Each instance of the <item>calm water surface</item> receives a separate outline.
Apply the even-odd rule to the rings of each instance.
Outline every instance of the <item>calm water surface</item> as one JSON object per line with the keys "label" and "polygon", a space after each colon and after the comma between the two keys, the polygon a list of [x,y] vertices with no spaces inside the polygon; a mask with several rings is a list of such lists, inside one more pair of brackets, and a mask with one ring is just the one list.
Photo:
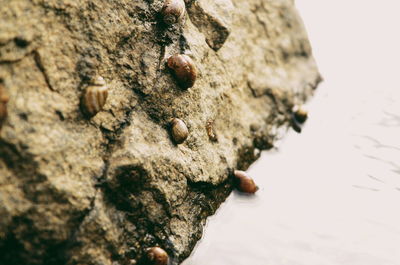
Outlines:
{"label": "calm water surface", "polygon": [[183,265],[371,265],[400,265],[400,30],[400,2],[396,0],[391,1],[339,0],[332,1],[310,0],[298,0],[297,5],[306,25],[314,50],[314,54],[325,80],[309,105],[310,117],[301,135],[290,132],[280,144],[278,150],[263,153],[261,159],[250,168],[249,173],[255,178],[261,189],[255,197],[249,198],[233,193],[214,216],[210,217],[203,238],[190,258]]}

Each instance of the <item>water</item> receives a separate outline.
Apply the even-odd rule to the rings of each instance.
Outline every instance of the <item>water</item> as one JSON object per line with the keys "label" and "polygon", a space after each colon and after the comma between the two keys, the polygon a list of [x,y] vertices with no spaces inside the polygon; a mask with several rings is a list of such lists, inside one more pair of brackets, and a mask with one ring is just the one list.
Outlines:
{"label": "water", "polygon": [[263,153],[261,159],[248,170],[262,188],[255,197],[249,198],[233,193],[214,216],[210,217],[203,238],[190,258],[183,265],[352,265],[400,265],[400,81],[399,77],[400,51],[399,17],[400,3],[396,0],[391,1],[345,0],[326,1],[316,0],[298,0],[297,5],[308,30],[315,56],[325,80],[309,105],[310,117],[301,135],[291,132],[287,135],[277,151]]}

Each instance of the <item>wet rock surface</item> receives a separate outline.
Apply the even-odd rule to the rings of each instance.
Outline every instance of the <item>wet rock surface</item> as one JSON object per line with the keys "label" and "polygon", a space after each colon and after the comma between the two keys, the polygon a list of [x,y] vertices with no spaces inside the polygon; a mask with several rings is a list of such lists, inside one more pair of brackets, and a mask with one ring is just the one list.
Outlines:
{"label": "wet rock surface", "polygon": [[[292,106],[306,101],[312,94],[320,79],[302,23],[291,0],[251,0],[185,1],[187,10],[183,22],[168,26],[159,17],[164,1],[118,1],[26,0],[14,1],[0,0],[0,85],[9,98],[7,105],[8,116],[2,123],[0,140],[0,264],[129,264],[140,263],[148,247],[159,246],[166,250],[173,264],[178,264],[189,255],[196,242],[200,239],[206,218],[213,213],[233,189],[231,177],[234,169],[244,170],[259,157],[259,150],[268,149],[290,124]],[[80,110],[80,99],[89,80],[96,75],[102,75],[109,88],[107,101],[102,110],[89,119]],[[187,90],[182,90],[166,64],[170,56],[177,53],[190,55],[199,73],[195,85]],[[171,118],[184,119],[189,132],[188,137],[180,146],[174,143],[168,130]]]}

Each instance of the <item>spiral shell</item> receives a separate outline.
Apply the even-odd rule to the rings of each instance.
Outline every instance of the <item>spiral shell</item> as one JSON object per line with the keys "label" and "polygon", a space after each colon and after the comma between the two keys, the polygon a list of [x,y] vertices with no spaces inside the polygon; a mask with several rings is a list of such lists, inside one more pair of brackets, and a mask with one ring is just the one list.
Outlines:
{"label": "spiral shell", "polygon": [[196,80],[197,76],[197,70],[193,61],[190,57],[184,54],[177,54],[172,56],[168,59],[167,66],[173,71],[178,83],[182,89],[187,89],[193,86]]}
{"label": "spiral shell", "polygon": [[1,129],[4,122],[7,117],[8,114],[7,109],[7,104],[9,100],[9,96],[6,94],[5,89],[2,85],[1,83],[0,85],[0,129]]}
{"label": "spiral shell", "polygon": [[189,134],[189,132],[185,122],[180,119],[176,118],[175,118],[171,120],[171,135],[173,139],[176,144],[182,144],[187,138]]}
{"label": "spiral shell", "polygon": [[171,25],[177,23],[183,19],[185,12],[185,4],[183,0],[165,0],[164,5],[161,11],[161,14],[163,18],[163,20],[166,24]]}
{"label": "spiral shell", "polygon": [[168,263],[168,259],[169,259],[168,255],[166,251],[159,247],[153,247],[148,249],[147,248],[146,255],[148,263],[148,264],[155,265],[167,265]]}
{"label": "spiral shell", "polygon": [[96,77],[92,79],[90,83],[87,87],[84,95],[82,99],[83,109],[84,107],[84,112],[89,116],[93,116],[101,110],[105,104],[108,96],[108,88],[106,83],[104,79],[100,76],[96,76]]}
{"label": "spiral shell", "polygon": [[247,193],[254,194],[259,189],[252,178],[248,176],[248,175],[246,172],[238,170],[235,170],[234,173],[235,179],[235,183],[238,190],[242,192]]}

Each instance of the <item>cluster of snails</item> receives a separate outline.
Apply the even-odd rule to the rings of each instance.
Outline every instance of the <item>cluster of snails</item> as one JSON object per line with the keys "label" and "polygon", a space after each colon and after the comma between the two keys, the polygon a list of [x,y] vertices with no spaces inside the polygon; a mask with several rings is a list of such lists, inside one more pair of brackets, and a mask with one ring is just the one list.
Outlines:
{"label": "cluster of snails", "polygon": [[308,113],[304,106],[296,106],[293,108],[291,122],[292,127],[297,133],[301,133],[302,129],[302,125],[304,124],[308,117]]}
{"label": "cluster of snails", "polygon": [[[172,71],[175,78],[178,84],[181,88],[186,90],[194,86],[197,76],[197,69],[192,59],[188,55],[184,54],[176,54],[168,57],[167,64],[168,68]],[[182,0],[166,0],[162,9],[161,8],[161,13],[163,20],[166,24],[170,25],[181,22],[183,20],[185,13],[185,2]],[[187,138],[189,134],[189,131],[186,124],[183,120],[177,118],[173,118],[170,122],[169,126],[171,136],[175,144],[182,144]]]}
{"label": "cluster of snails", "polygon": [[[177,81],[178,85],[183,89],[187,89],[194,86],[197,76],[197,69],[192,59],[188,55],[182,54],[175,54],[168,58],[167,63],[168,68],[172,71],[174,76]],[[169,25],[182,21],[185,13],[185,4],[183,0],[166,0],[162,9],[161,14],[165,23]],[[173,141],[177,144],[182,144],[187,138],[189,134],[188,128],[183,120],[177,118],[173,118],[170,122],[170,131]]]}
{"label": "cluster of snails", "polygon": [[[182,89],[186,90],[194,86],[198,73],[194,62],[187,54],[176,54],[169,57],[167,61],[167,67],[172,71],[177,83]],[[82,98],[82,107],[84,112],[91,117],[101,110],[106,102],[108,94],[108,89],[106,83],[102,77],[96,76],[88,85]],[[165,24],[170,25],[181,22],[185,14],[185,2],[182,0],[165,0],[164,5],[160,13]],[[235,188],[241,192],[251,194],[255,194],[259,189],[255,182],[246,172],[236,169],[233,173]],[[189,132],[188,128],[185,122],[178,118],[172,118],[169,123],[170,136],[175,144],[182,144],[188,138]],[[152,247],[147,249],[144,258],[145,264],[152,265],[167,265],[169,261],[169,257],[166,251],[159,247]],[[307,120],[308,114],[306,110],[302,107],[297,106],[293,109],[291,122],[294,130],[300,133],[302,124]],[[206,129],[209,139],[214,142],[218,140],[212,121],[207,121],[206,125]],[[0,89],[0,127],[5,110],[5,104],[7,100],[1,101],[3,98]]]}
{"label": "cluster of snails", "polygon": [[6,93],[5,89],[2,85],[0,82],[0,131],[4,122],[7,117],[7,104],[9,100],[9,96]]}
{"label": "cluster of snails", "polygon": [[[81,108],[85,115],[92,117],[102,110],[107,101],[108,93],[108,87],[106,82],[102,76],[95,76],[88,82],[81,100]],[[183,89],[188,89],[194,86],[198,73],[194,62],[188,55],[182,54],[175,54],[168,58],[167,65],[172,72],[179,86]],[[182,21],[185,14],[185,2],[182,0],[166,0],[161,11],[164,23],[171,25]],[[255,182],[246,172],[236,169],[233,173],[235,186],[239,191],[250,194],[255,194],[259,189]],[[169,124],[171,137],[175,144],[181,144],[188,138],[189,132],[187,125],[183,120],[176,118],[172,118]],[[169,261],[169,257],[166,251],[159,247],[152,247],[147,249],[144,259],[146,264],[151,265],[167,265]],[[300,107],[296,107],[292,113],[292,125],[295,131],[301,132],[301,125],[307,120],[308,114],[304,108]],[[0,130],[7,116],[7,103],[9,99],[5,92],[4,87],[0,84]],[[207,121],[206,126],[207,133],[211,141],[218,141],[213,125],[213,121]]]}
{"label": "cluster of snails", "polygon": [[[167,62],[167,66],[172,70],[177,82],[182,89],[187,89],[193,86],[196,80],[197,76],[197,70],[193,61],[188,55],[182,54],[177,54],[170,56]],[[165,0],[164,4],[160,12],[164,22],[168,25],[171,25],[183,21],[186,9],[184,0]]]}
{"label": "cluster of snails", "polygon": [[[102,109],[106,102],[108,94],[108,88],[103,78],[99,76],[95,76],[87,86],[81,100],[81,104],[82,110],[88,117],[92,117]],[[172,72],[179,86],[185,90],[193,86],[197,77],[197,69],[192,59],[188,55],[182,54],[176,54],[169,57],[167,61],[167,66]],[[160,12],[164,22],[168,25],[170,25],[181,22],[183,20],[185,13],[185,2],[182,0],[166,0]],[[185,122],[177,118],[173,118],[170,122],[170,133],[174,142],[177,144],[182,144],[187,139],[189,132]]]}

